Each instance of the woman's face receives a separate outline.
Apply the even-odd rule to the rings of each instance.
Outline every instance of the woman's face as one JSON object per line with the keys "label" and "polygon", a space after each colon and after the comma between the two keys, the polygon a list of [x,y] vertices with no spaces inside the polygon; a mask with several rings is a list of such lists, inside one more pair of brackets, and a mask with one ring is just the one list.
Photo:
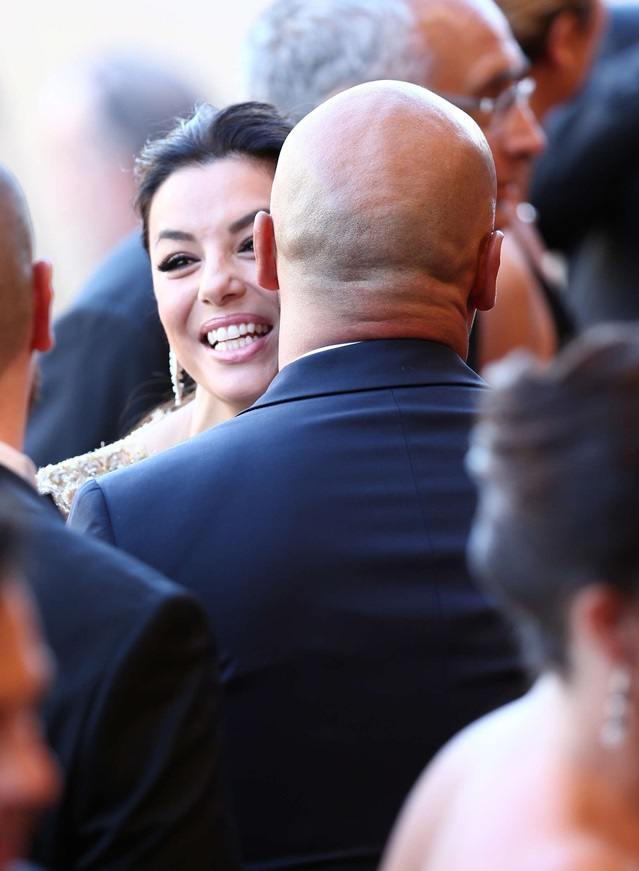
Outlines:
{"label": "woman's face", "polygon": [[274,169],[267,163],[240,157],[225,157],[204,166],[188,166],[173,172],[159,188],[152,201],[149,216],[149,244],[154,286],[160,317],[170,344],[180,362],[196,383],[236,411],[246,407],[263,393],[277,372],[279,303],[277,294],[257,286],[252,236],[254,218],[257,212],[269,208]]}

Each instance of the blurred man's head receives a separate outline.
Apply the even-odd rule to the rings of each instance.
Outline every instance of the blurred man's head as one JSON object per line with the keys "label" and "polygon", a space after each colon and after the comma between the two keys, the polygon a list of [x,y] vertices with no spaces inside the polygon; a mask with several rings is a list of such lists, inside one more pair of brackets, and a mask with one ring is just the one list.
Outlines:
{"label": "blurred man's head", "polygon": [[340,91],[367,81],[391,79],[421,83],[424,72],[424,60],[420,35],[416,29],[413,13],[404,0],[275,0],[260,15],[247,36],[244,55],[247,86],[252,98],[273,104],[294,121],[298,121],[322,102]]}
{"label": "blurred man's head", "polygon": [[[491,0],[375,0],[363,10],[361,0],[318,0],[301,5],[299,0],[276,0],[255,25],[247,41],[251,93],[287,111],[302,106],[312,107],[341,89],[378,77],[412,80],[454,101],[476,119],[488,138],[496,164],[498,183],[497,226],[507,225],[531,160],[543,148],[543,137],[527,104],[527,83],[521,84],[527,70],[527,62],[514,40],[503,15]],[[386,33],[389,18],[394,19],[392,51],[381,53],[372,38],[365,42],[361,34]],[[287,82],[294,96],[287,100]],[[347,50],[350,45],[358,46],[356,51]]]}
{"label": "blurred man's head", "polygon": [[19,449],[21,446],[32,380],[32,356],[34,351],[47,351],[51,344],[49,313],[51,298],[51,265],[44,261],[33,262],[31,224],[26,200],[15,178],[0,165],[0,256],[3,266],[0,277],[0,439]]}
{"label": "blurred man's head", "polygon": [[41,695],[49,680],[51,668],[48,653],[43,644],[31,600],[15,569],[15,533],[4,519],[0,519],[0,870],[4,871],[10,862],[27,853],[30,831],[39,811],[55,800],[58,781],[57,770],[41,734],[37,713]]}
{"label": "blurred man's head", "polygon": [[256,225],[257,278],[262,286],[281,289],[282,323],[280,332],[281,362],[320,345],[368,338],[419,337],[446,343],[465,356],[469,329],[476,309],[492,307],[499,241],[493,233],[495,181],[493,161],[486,140],[475,123],[463,112],[421,87],[397,82],[379,82],[357,86],[329,100],[301,121],[284,144],[273,186],[270,217],[262,213]]}
{"label": "blurred man's head", "polygon": [[531,102],[538,118],[542,119],[554,107],[570,99],[580,89],[589,73],[606,23],[607,14],[605,0],[496,0],[506,16],[515,38],[531,64],[531,73],[536,82],[536,89]]}
{"label": "blurred man's head", "polygon": [[520,197],[530,162],[544,147],[544,138],[528,105],[526,76],[528,63],[514,39],[503,15],[492,0],[410,0],[423,33],[425,46],[433,62],[426,85],[468,112],[477,122],[487,137],[495,162],[498,183],[497,204],[497,226],[506,226]]}

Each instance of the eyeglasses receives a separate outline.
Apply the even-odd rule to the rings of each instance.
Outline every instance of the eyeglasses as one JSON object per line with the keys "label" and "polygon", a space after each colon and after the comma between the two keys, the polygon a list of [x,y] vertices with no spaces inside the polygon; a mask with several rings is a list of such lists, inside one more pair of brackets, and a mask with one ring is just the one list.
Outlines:
{"label": "eyeglasses", "polygon": [[476,97],[464,95],[439,94],[445,99],[466,112],[484,115],[489,122],[497,122],[503,119],[513,107],[527,105],[530,97],[534,91],[536,86],[535,80],[529,76],[512,83],[496,97]]}

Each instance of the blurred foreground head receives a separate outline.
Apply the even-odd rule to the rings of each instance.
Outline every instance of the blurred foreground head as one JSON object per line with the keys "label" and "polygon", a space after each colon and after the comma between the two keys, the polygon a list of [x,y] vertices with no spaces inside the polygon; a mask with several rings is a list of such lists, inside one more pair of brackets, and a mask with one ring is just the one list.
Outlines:
{"label": "blurred foreground head", "polygon": [[596,653],[610,665],[623,665],[639,671],[639,410],[639,327],[612,324],[586,333],[545,369],[524,355],[515,355],[493,368],[494,389],[485,395],[483,412],[472,441],[468,464],[480,487],[480,502],[470,542],[470,559],[475,570],[491,585],[523,631],[526,653],[536,668],[552,668],[568,674],[575,665]]}
{"label": "blurred foreground head", "polygon": [[30,597],[19,578],[16,529],[7,520],[4,504],[0,513],[0,869],[4,870],[11,862],[27,854],[30,831],[39,811],[55,800],[58,781],[57,770],[42,735],[37,713],[41,695],[50,678],[51,667],[47,651],[43,644]]}
{"label": "blurred foreground head", "polygon": [[604,0],[496,0],[506,16],[514,35],[522,50],[531,63],[531,73],[536,82],[536,90],[531,103],[540,120],[552,108],[570,99],[583,84],[589,72],[600,41],[606,17]]}
{"label": "blurred foreground head", "polygon": [[31,223],[27,204],[20,186],[8,170],[0,165],[0,256],[4,265],[0,275],[0,438],[21,451],[28,405],[33,381],[32,363],[33,351],[47,351],[51,345],[49,313],[52,294],[51,283],[51,265],[45,261],[33,261]]}
{"label": "blurred foreground head", "polygon": [[301,352],[327,344],[373,338],[420,337],[442,342],[464,355],[475,309],[492,306],[500,240],[494,232],[495,184],[494,166],[487,142],[475,122],[451,104],[418,86],[397,82],[378,82],[361,85],[337,95],[306,116],[293,130],[284,144],[274,179],[270,215],[260,213],[254,225],[259,284],[281,293],[280,363],[285,363]]}

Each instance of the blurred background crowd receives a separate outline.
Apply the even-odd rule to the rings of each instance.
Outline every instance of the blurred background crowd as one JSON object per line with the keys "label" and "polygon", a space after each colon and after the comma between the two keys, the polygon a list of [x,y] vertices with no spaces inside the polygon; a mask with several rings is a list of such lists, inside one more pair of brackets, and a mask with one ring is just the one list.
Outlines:
{"label": "blurred background crowd", "polygon": [[[129,169],[132,147],[137,152],[139,143],[127,139],[124,119],[110,119],[103,102],[122,100],[122,78],[133,64],[140,63],[140,87],[155,101],[163,76],[173,81],[175,90],[222,105],[240,98],[244,94],[240,58],[242,41],[252,20],[267,4],[266,0],[242,0],[237,4],[211,4],[196,0],[186,0],[178,6],[164,2],[115,0],[107,5],[67,0],[51,5],[38,1],[16,5],[4,26],[4,46],[0,62],[0,147],[5,161],[21,178],[33,210],[39,252],[55,260],[58,279],[56,309],[61,310],[112,243],[116,228],[130,229],[134,215],[110,214],[103,201],[110,184],[118,181],[116,169]],[[119,205],[111,195],[109,206],[115,210]],[[102,111],[95,117],[90,110],[102,105]],[[120,179],[120,190],[133,190]],[[172,116],[170,98],[166,107]]]}

